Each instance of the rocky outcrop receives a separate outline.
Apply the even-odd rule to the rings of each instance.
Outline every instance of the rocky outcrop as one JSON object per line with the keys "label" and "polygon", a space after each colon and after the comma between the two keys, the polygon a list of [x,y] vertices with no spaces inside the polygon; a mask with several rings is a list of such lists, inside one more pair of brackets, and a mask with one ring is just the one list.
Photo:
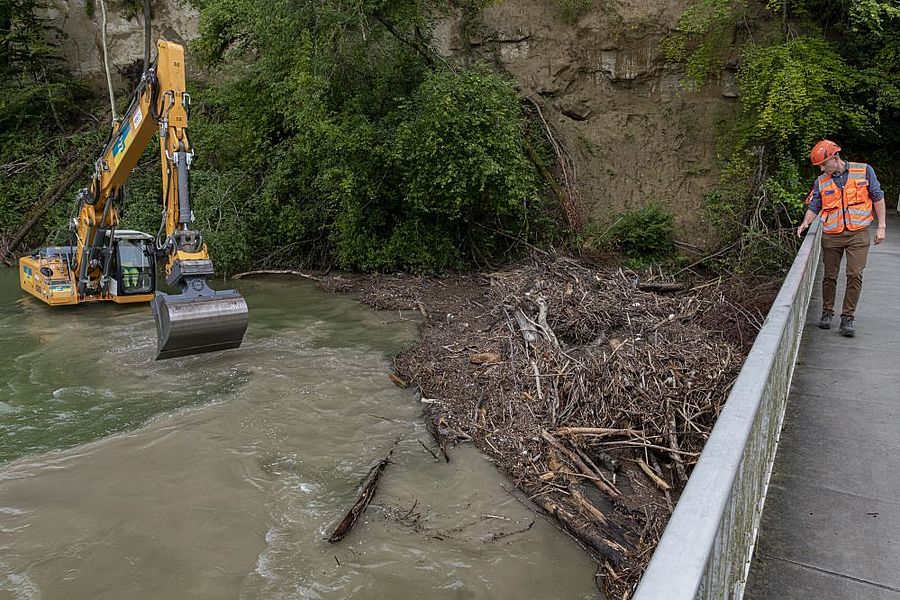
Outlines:
{"label": "rocky outcrop", "polygon": [[[101,37],[102,19],[99,2],[95,1],[92,16],[84,0],[53,0],[48,14],[53,24],[63,32],[62,53],[71,71],[91,82],[105,87],[105,78]],[[130,16],[117,0],[107,0],[107,47],[111,73],[117,86],[123,85],[122,78],[136,62],[142,64],[144,52],[144,26],[142,13]],[[161,38],[185,44],[198,35],[198,11],[182,0],[155,0],[153,4],[151,40]]]}
{"label": "rocky outcrop", "polygon": [[709,240],[710,228],[703,222],[702,199],[719,178],[715,154],[717,121],[734,113],[736,90],[733,75],[724,73],[722,82],[696,91],[686,84],[679,66],[666,62],[658,46],[688,3],[684,0],[616,0],[594,4],[594,8],[575,23],[563,22],[553,1],[507,0],[490,6],[474,22],[456,18],[455,27],[441,37],[444,51],[494,63],[515,80],[522,94],[541,104],[545,115],[564,142],[574,162],[582,205],[587,215],[603,224],[612,222],[621,211],[659,202],[674,213],[683,240],[701,244]]}

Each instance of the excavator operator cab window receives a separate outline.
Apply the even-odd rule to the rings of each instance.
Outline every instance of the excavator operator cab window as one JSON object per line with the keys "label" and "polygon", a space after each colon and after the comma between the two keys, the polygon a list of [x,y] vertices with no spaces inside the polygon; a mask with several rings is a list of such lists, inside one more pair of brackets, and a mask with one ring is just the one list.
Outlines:
{"label": "excavator operator cab window", "polygon": [[118,284],[120,294],[144,294],[153,292],[155,288],[155,256],[151,246],[144,240],[119,239],[117,243],[118,253]]}

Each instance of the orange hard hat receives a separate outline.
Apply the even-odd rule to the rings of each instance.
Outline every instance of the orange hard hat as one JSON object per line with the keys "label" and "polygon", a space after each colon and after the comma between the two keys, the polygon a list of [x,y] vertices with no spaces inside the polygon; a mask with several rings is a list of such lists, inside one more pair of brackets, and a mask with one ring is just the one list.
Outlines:
{"label": "orange hard hat", "polygon": [[812,164],[816,166],[820,165],[838,153],[842,149],[835,142],[825,139],[817,143],[812,149],[810,153],[810,160]]}

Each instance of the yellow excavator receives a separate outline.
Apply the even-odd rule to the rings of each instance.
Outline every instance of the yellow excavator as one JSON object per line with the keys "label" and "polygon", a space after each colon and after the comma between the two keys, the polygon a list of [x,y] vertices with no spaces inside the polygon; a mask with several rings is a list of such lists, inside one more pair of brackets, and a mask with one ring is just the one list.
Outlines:
{"label": "yellow excavator", "polygon": [[[150,302],[157,329],[157,360],[239,347],[249,322],[245,299],[235,290],[214,291],[206,281],[213,276],[213,265],[200,232],[190,228],[193,221],[188,177],[193,154],[187,129],[190,100],[185,84],[184,48],[175,42],[158,41],[156,63],[144,73],[125,115],[114,127],[110,140],[96,162],[90,187],[77,194],[78,214],[71,224],[75,239],[71,245],[46,247],[19,260],[20,284],[23,290],[52,306],[110,301],[120,303]],[[157,237],[135,231],[117,229],[120,216],[115,204],[122,199],[123,187],[154,133],[159,133],[162,173],[162,222]],[[156,259],[164,260],[165,282],[182,292],[178,294],[167,294],[156,290]]]}

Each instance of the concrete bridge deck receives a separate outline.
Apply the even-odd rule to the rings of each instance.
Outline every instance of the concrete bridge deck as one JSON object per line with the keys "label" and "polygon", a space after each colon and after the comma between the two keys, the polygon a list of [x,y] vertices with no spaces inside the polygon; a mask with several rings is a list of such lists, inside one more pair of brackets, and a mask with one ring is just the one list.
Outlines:
{"label": "concrete bridge deck", "polygon": [[[857,337],[843,338],[835,325],[830,331],[816,328],[821,309],[821,285],[815,287],[809,308],[755,552],[744,597],[751,600],[845,600],[900,600],[900,216],[890,215],[885,243],[871,247],[860,302],[856,315]],[[843,293],[843,271],[839,280],[837,313]]]}

